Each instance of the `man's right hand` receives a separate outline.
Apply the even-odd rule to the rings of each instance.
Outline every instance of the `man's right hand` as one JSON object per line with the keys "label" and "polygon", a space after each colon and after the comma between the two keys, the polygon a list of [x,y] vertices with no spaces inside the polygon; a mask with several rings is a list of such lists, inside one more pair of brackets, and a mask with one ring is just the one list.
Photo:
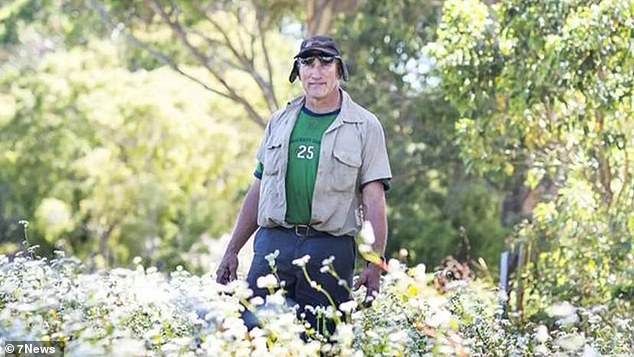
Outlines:
{"label": "man's right hand", "polygon": [[216,282],[223,285],[237,279],[238,258],[237,253],[226,252],[221,261],[216,272]]}

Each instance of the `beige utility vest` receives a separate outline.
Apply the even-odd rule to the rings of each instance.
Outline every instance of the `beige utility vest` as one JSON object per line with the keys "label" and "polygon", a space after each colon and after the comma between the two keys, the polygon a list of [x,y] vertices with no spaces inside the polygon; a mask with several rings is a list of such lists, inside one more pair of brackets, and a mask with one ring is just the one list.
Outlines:
{"label": "beige utility vest", "polygon": [[[342,90],[342,103],[340,113],[323,135],[312,205],[312,214],[310,224],[314,229],[338,236],[345,235],[355,235],[359,232],[363,220],[361,206],[361,187],[367,182],[392,178],[382,127],[376,116],[354,102],[346,92]],[[289,140],[300,110],[304,104],[305,98],[301,97],[289,103],[287,107],[275,113],[267,125],[264,138],[257,154],[257,159],[262,162],[264,168],[261,179],[257,222],[259,226],[266,227],[282,226],[292,228],[285,220],[287,207],[286,202],[286,171],[288,162]]]}

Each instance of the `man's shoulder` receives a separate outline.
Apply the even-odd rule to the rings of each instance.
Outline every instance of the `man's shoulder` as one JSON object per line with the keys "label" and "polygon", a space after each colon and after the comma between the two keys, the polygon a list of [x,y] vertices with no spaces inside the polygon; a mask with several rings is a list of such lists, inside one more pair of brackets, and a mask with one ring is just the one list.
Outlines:
{"label": "man's shoulder", "polygon": [[381,123],[375,114],[352,99],[349,94],[346,93],[348,104],[347,102],[348,115],[354,118],[355,120],[368,123],[368,127],[381,127]]}
{"label": "man's shoulder", "polygon": [[303,103],[303,96],[299,96],[290,101],[284,106],[275,111],[271,116],[269,121],[269,125],[276,125],[282,118],[286,112],[296,109],[297,106],[301,106]]}
{"label": "man's shoulder", "polygon": [[272,114],[270,118],[269,123],[274,123],[280,120],[284,113],[287,109],[288,108],[284,107],[277,110]]}

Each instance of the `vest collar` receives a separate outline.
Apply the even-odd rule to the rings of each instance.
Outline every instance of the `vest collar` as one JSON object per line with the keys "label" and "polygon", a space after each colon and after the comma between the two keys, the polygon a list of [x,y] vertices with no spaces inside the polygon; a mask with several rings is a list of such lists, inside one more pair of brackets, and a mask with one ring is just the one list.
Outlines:
{"label": "vest collar", "polygon": [[[333,124],[333,126],[340,126],[334,124],[338,121],[346,123],[362,123],[364,118],[363,116],[358,114],[358,105],[354,102],[346,91],[340,88],[341,98],[342,96],[342,101],[339,115]],[[299,110],[305,103],[305,96],[303,95],[294,99],[287,103],[287,111],[294,111],[294,109]]]}

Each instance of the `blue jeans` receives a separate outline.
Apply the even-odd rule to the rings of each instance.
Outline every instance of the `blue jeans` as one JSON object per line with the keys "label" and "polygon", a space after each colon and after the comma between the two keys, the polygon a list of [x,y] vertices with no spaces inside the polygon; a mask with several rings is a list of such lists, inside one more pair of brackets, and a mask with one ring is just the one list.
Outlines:
{"label": "blue jeans", "polygon": [[[260,227],[255,236],[254,243],[254,257],[247,277],[247,281],[255,296],[265,297],[269,291],[257,287],[257,278],[272,273],[265,256],[279,249],[279,254],[276,260],[277,273],[281,281],[285,281],[286,297],[299,304],[298,316],[303,312],[311,326],[322,333],[324,332],[318,324],[316,316],[304,308],[307,304],[314,307],[331,305],[328,298],[321,292],[312,287],[305,277],[302,268],[292,264],[293,260],[309,254],[310,258],[306,266],[310,279],[321,285],[332,298],[337,306],[341,303],[351,299],[349,291],[343,286],[328,272],[324,273],[320,271],[323,260],[333,256],[334,260],[332,264],[339,277],[346,281],[348,287],[352,289],[352,281],[356,256],[356,245],[353,236],[333,236],[326,233],[313,231],[307,236],[299,235],[293,230],[281,228],[268,228]],[[332,333],[334,329],[334,325],[330,320],[327,324],[328,330]],[[254,328],[247,322],[249,329]]]}

